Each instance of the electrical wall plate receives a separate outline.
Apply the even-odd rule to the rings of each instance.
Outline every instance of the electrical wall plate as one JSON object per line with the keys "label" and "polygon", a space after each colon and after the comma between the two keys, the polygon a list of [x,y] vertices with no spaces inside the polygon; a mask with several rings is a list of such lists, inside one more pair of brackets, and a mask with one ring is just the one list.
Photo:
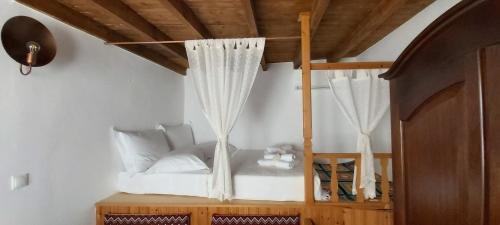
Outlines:
{"label": "electrical wall plate", "polygon": [[29,185],[29,175],[30,174],[27,173],[23,174],[12,176],[10,182],[11,188],[10,188],[12,191],[21,189],[22,188]]}

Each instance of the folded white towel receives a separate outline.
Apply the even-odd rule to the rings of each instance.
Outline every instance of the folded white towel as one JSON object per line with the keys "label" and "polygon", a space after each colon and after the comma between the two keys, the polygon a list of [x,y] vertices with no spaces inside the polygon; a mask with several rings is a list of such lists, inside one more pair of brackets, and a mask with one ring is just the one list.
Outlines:
{"label": "folded white towel", "polygon": [[280,156],[280,160],[290,162],[294,161],[296,157],[295,154],[291,153],[286,153],[288,154],[281,154]]}
{"label": "folded white towel", "polygon": [[264,159],[273,160],[279,160],[281,158],[280,154],[276,153],[265,153],[264,155]]}
{"label": "folded white towel", "polygon": [[264,159],[273,160],[280,160],[288,162],[292,162],[294,161],[296,157],[295,154],[291,153],[282,154],[276,153],[265,153],[264,155]]}
{"label": "folded white towel", "polygon": [[278,160],[261,159],[256,162],[261,166],[269,167],[273,167],[285,169],[292,169],[294,166],[294,162],[289,162]]}

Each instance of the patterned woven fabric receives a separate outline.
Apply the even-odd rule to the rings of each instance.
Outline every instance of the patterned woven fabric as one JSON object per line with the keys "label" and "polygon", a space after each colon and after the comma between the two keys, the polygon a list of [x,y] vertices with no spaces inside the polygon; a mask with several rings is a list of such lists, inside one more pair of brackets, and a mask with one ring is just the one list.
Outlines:
{"label": "patterned woven fabric", "polygon": [[[356,196],[352,194],[352,184],[354,173],[354,161],[349,162],[337,164],[338,193],[339,199],[346,201],[355,201]],[[323,164],[315,162],[314,165],[314,169],[318,172],[321,182],[322,188],[330,190],[331,174],[332,170],[330,164]],[[376,190],[377,198],[380,198],[382,193],[381,190],[381,182],[380,184],[381,176],[378,174],[376,174]],[[392,198],[392,184],[390,181],[390,190],[389,194]]]}
{"label": "patterned woven fabric", "polygon": [[105,215],[104,220],[104,225],[190,225],[190,215]]}
{"label": "patterned woven fabric", "polygon": [[212,215],[212,225],[300,225],[300,216],[238,216],[216,215]]}

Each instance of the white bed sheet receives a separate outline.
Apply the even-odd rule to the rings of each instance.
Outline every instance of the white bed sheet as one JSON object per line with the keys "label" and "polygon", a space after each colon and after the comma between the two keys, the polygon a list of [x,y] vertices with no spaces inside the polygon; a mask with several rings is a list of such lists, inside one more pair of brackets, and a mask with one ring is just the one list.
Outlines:
{"label": "white bed sheet", "polygon": [[[234,199],[260,200],[283,201],[304,201],[304,168],[302,152],[297,155],[295,168],[289,170],[270,167],[266,167],[258,166],[257,160],[263,158],[264,150],[241,150],[236,152],[232,155],[231,162],[231,168],[233,176]],[[319,176],[316,175],[314,180],[317,194],[321,194],[321,186]]]}
{"label": "white bed sheet", "polygon": [[139,173],[131,174],[124,172],[120,172],[118,180],[118,191],[134,194],[161,194],[184,195],[189,196],[208,197],[209,189],[208,185],[211,179],[211,171],[197,171],[195,172],[174,173],[154,174]]}
{"label": "white bed sheet", "polygon": [[[264,150],[239,150],[234,152],[231,157],[231,170],[233,175],[234,199],[255,200],[286,201],[304,201],[304,187],[303,158],[301,153],[297,154],[296,164],[294,168],[289,170],[258,166],[257,160],[263,157]],[[208,197],[209,191],[211,187],[211,178],[212,176],[210,171],[197,171],[195,172],[152,174],[139,173],[132,175],[124,172],[119,174],[118,185],[119,191],[128,193],[139,194],[165,194]],[[319,200],[321,193],[320,179],[317,174],[314,177],[314,186],[315,198]],[[206,163],[211,166],[211,162]]]}

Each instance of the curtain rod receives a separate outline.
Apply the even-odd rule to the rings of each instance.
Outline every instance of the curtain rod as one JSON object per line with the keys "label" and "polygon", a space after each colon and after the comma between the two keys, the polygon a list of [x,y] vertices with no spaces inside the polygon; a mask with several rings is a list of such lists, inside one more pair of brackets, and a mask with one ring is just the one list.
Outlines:
{"label": "curtain rod", "polygon": [[[179,43],[183,43],[187,40],[174,40],[172,41],[137,41],[117,42],[105,42],[105,45],[127,45],[146,44],[168,44]],[[285,36],[281,37],[265,37],[266,41],[270,41],[289,40],[297,40],[301,38],[300,36]]]}

